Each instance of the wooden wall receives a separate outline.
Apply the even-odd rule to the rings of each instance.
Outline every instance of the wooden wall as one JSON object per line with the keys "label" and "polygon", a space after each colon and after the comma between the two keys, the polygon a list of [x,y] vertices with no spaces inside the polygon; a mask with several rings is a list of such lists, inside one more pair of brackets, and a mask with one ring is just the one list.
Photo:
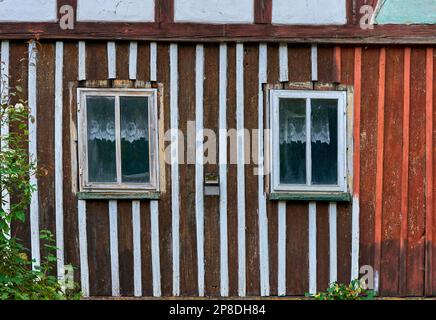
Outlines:
{"label": "wooden wall", "polygon": [[[36,68],[29,66],[29,43],[3,41],[1,59],[9,55],[8,76],[11,88],[20,83],[26,95],[36,91],[37,120],[29,125],[34,129],[31,138],[37,145],[38,163],[48,173],[38,178],[37,206],[32,206],[25,224],[13,224],[13,231],[30,248],[37,240],[39,229],[49,229],[56,235],[60,258],[78,267],[75,274],[86,295],[161,296],[277,295],[300,296],[306,292],[325,289],[330,281],[348,282],[358,274],[358,265],[372,265],[377,271],[379,293],[384,296],[418,296],[436,294],[436,276],[432,265],[436,256],[434,206],[435,129],[433,121],[435,110],[435,48],[395,46],[320,46],[246,43],[209,44],[181,43],[137,43],[137,60],[132,59],[135,46],[128,42],[115,42],[115,60],[108,60],[107,42],[44,42],[36,44]],[[77,180],[74,152],[76,135],[76,96],[72,88],[81,80],[108,80],[108,65],[115,63],[116,79],[162,82],[164,88],[163,129],[179,128],[186,133],[188,119],[217,132],[219,127],[257,129],[264,121],[262,83],[279,84],[285,88],[292,82],[336,82],[354,86],[354,151],[354,198],[353,203],[273,202],[266,199],[263,190],[264,178],[253,173],[254,165],[195,165],[165,166],[165,189],[159,201],[79,201],[74,193]],[[202,171],[221,175],[221,197],[201,196],[202,180],[195,175]],[[232,156],[227,143],[227,157]],[[184,157],[191,151],[184,149]],[[136,64],[136,75],[131,69]]]}

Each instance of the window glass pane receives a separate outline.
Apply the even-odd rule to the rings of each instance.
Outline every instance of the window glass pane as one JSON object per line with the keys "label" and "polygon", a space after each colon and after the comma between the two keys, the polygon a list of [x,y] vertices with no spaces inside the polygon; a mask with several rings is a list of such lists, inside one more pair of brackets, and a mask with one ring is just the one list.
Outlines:
{"label": "window glass pane", "polygon": [[285,184],[306,184],[306,103],[305,99],[280,99],[279,108],[279,125],[280,159],[280,183]]}
{"label": "window glass pane", "polygon": [[338,181],[338,168],[337,164],[338,156],[338,104],[337,100],[317,99],[311,99],[311,135],[312,157],[312,184],[317,185],[337,185]]}
{"label": "window glass pane", "polygon": [[150,182],[149,162],[149,138],[148,115],[148,97],[120,97],[121,142],[122,181],[126,183],[146,183]]}
{"label": "window glass pane", "polygon": [[88,154],[88,176],[89,182],[116,182],[116,153],[115,130],[115,97],[90,96],[86,96],[87,110],[87,132]]}

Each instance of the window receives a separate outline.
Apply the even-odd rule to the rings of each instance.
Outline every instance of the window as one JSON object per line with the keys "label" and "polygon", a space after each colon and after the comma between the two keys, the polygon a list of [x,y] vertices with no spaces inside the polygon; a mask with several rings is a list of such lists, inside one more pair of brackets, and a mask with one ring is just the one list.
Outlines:
{"label": "window", "polygon": [[346,114],[345,110],[346,102],[346,92],[336,91],[306,91],[270,90],[271,160],[271,181],[272,193],[288,192],[301,193],[334,193],[347,191],[346,162]]}
{"label": "window", "polygon": [[80,88],[78,92],[79,100],[78,112],[79,130],[79,168],[81,191],[106,192],[125,192],[158,191],[158,173],[157,122],[157,89],[84,89]]}

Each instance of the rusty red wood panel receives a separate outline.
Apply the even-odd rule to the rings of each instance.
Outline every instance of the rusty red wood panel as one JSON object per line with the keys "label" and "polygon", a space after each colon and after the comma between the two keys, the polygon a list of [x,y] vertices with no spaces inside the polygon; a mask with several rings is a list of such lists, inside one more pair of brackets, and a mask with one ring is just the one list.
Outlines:
{"label": "rusty red wood panel", "polygon": [[[55,238],[56,233],[55,226],[56,221],[54,208],[55,204],[54,169],[54,92],[55,47],[53,43],[42,43],[38,46],[37,58],[37,104],[38,108],[36,121],[40,130],[37,130],[37,142],[38,164],[41,173],[38,177],[39,217],[39,225],[41,230],[47,230],[51,232]],[[41,241],[41,256],[44,257],[49,253],[44,246],[45,241]]]}
{"label": "rusty red wood panel", "polygon": [[[180,190],[180,285],[181,295],[198,295],[197,260],[196,218],[195,213],[195,165],[191,164],[186,164],[180,167],[180,185],[183,186]],[[179,127],[184,134],[185,147],[188,142],[187,137],[187,121],[195,121],[195,54],[196,50],[195,45],[185,44],[179,46],[179,78]],[[184,151],[185,159],[187,159],[188,154],[191,156],[195,150],[188,150],[186,146]]]}
{"label": "rusty red wood panel", "polygon": [[137,80],[144,81],[150,81],[150,43],[146,42],[138,42],[137,55]]}
{"label": "rusty red wood panel", "polygon": [[389,296],[398,295],[399,289],[399,242],[401,231],[401,166],[399,165],[402,161],[402,147],[403,115],[404,67],[404,50],[401,48],[387,48],[386,53],[386,75],[387,83],[386,88],[384,116],[385,129],[384,140],[384,153],[383,192],[382,207],[383,213],[382,230],[382,240],[381,249],[382,251],[380,280],[381,284],[380,291],[382,295]]}
{"label": "rusty red wood panel", "polygon": [[[150,201],[141,201],[140,206],[140,227],[141,233],[140,237],[141,239],[140,243],[141,247],[141,266],[142,288],[142,296],[153,296],[153,286],[152,263],[151,240],[151,231],[150,208]],[[162,271],[165,269],[161,267]],[[132,277],[132,274],[129,276]]]}
{"label": "rusty red wood panel", "polygon": [[[205,292],[206,296],[220,296],[220,245],[219,196],[208,196],[206,195],[204,199],[204,212],[205,234],[204,238],[205,262]],[[210,130],[218,137],[219,91],[218,85],[219,81],[219,46],[215,44],[206,44],[204,48],[205,61],[204,70],[204,120],[203,124],[205,129]],[[217,153],[213,163],[207,163],[204,167],[204,175],[218,176]],[[205,153],[205,157],[209,157],[213,150],[209,150]],[[206,143],[211,142],[208,137]]]}
{"label": "rusty red wood panel", "polygon": [[254,0],[254,22],[258,24],[266,24],[271,23],[272,17],[272,0]]}
{"label": "rusty red wood panel", "polygon": [[362,95],[361,104],[360,131],[361,143],[360,153],[362,156],[360,162],[360,237],[360,255],[359,264],[374,266],[374,229],[375,197],[375,186],[376,174],[374,169],[376,168],[376,143],[377,113],[378,83],[379,59],[379,49],[375,47],[362,48],[362,76],[361,91]]}
{"label": "rusty red wood panel", "polygon": [[110,248],[108,202],[106,201],[87,201],[86,206],[87,237],[88,251],[89,279],[90,296],[112,296],[111,263]]}
{"label": "rusty red wood panel", "polygon": [[[10,54],[9,77],[9,85],[12,91],[16,92],[17,85],[22,88],[22,92],[19,96],[11,98],[11,104],[18,103],[20,98],[25,101],[27,100],[28,86],[28,44],[24,42],[10,42]],[[26,211],[26,219],[23,223],[16,221],[11,224],[11,235],[16,237],[21,240],[21,243],[30,250],[30,214],[28,208]],[[11,204],[17,201],[17,196],[12,193],[11,196]],[[10,130],[11,132],[17,129],[11,124]],[[30,259],[30,252],[27,253]]]}
{"label": "rusty red wood panel", "polygon": [[[118,231],[118,247],[119,269],[119,274],[120,294],[123,296],[133,296],[134,289],[133,284],[133,236],[132,213],[132,201],[117,201]],[[145,233],[146,231],[141,229],[141,233]]]}
{"label": "rusty red wood panel", "polygon": [[317,219],[316,223],[317,235],[316,251],[317,265],[317,291],[325,291],[330,283],[329,270],[330,272],[329,263],[330,254],[329,227],[329,206],[328,202],[318,202],[317,205],[317,213],[316,211]]}
{"label": "rusty red wood panel", "polygon": [[159,23],[166,23],[173,22],[174,20],[174,0],[156,0],[155,3],[155,21]]}
{"label": "rusty red wood panel", "polygon": [[247,296],[256,296],[260,295],[260,278],[259,245],[258,192],[258,177],[255,173],[258,161],[257,136],[253,134],[254,130],[258,128],[258,88],[259,60],[259,44],[244,44],[245,55],[244,60],[244,127],[249,130],[250,135],[245,137],[245,143],[251,147],[245,149],[250,151],[244,155],[249,164],[245,166],[245,184],[246,232],[246,238]]}
{"label": "rusty red wood panel", "polygon": [[309,235],[308,206],[307,202],[287,202],[286,207],[286,290],[288,296],[299,296],[303,295],[309,291],[308,256],[309,248],[308,243]]}
{"label": "rusty red wood panel", "polygon": [[425,113],[426,61],[426,55],[425,48],[412,48],[411,61],[412,68],[411,77],[411,94],[410,117],[410,150],[409,181],[409,192],[408,196],[409,202],[408,227],[407,273],[407,295],[418,296],[424,294],[424,263],[425,259],[424,255],[425,237],[425,120],[426,111]]}
{"label": "rusty red wood panel", "polygon": [[107,47],[107,43],[102,41],[91,41],[86,43],[86,76],[87,80],[106,80],[108,77],[108,64]]}
{"label": "rusty red wood panel", "polygon": [[351,204],[345,203],[338,203],[337,210],[337,244],[338,282],[346,284],[350,283],[351,277],[351,245],[352,237],[351,233],[352,219],[351,212],[352,208]]}
{"label": "rusty red wood panel", "polygon": [[[229,296],[238,296],[238,266],[237,235],[238,225],[237,198],[237,194],[235,191],[237,184],[237,171],[235,162],[231,160],[236,158],[236,148],[236,138],[232,138],[228,140],[228,148],[227,152],[228,158],[227,191],[227,203],[228,207],[227,211],[228,221],[228,246],[229,290]],[[236,48],[235,44],[228,44],[228,76],[227,99],[227,121],[228,129],[236,129]]]}
{"label": "rusty red wood panel", "polygon": [[[267,201],[268,229],[268,239],[269,261],[269,269],[270,295],[277,295],[278,289],[278,203],[274,201]],[[268,44],[267,51],[267,82],[270,84],[279,82],[279,48],[278,44]],[[268,128],[270,124],[266,124]],[[291,70],[290,75],[293,74]],[[289,62],[292,59],[288,59]]]}
{"label": "rusty red wood panel", "polygon": [[128,80],[129,78],[129,42],[123,41],[120,41],[116,42],[116,76],[118,80]]}
{"label": "rusty red wood panel", "polygon": [[72,133],[75,127],[73,124],[77,123],[77,110],[76,95],[72,86],[77,79],[77,69],[78,63],[77,42],[64,42],[63,103],[64,108],[63,117],[63,126],[62,130],[63,138],[63,188],[64,220],[64,240],[65,264],[71,264],[77,268],[74,273],[75,280],[79,282],[80,274],[78,235],[77,202],[76,191],[73,185],[77,186],[77,177],[73,175],[72,148],[76,145],[72,137]]}
{"label": "rusty red wood panel", "polygon": [[[288,45],[288,66],[289,82],[298,82],[311,81],[311,49],[309,46],[301,45]],[[268,83],[273,83],[278,82],[278,75],[276,80]],[[272,58],[269,54],[268,60]]]}
{"label": "rusty red wood panel", "polygon": [[[159,203],[159,243],[160,251],[161,273],[161,288],[163,297],[172,295],[173,282],[172,257],[172,223],[171,200],[171,169],[169,165],[165,165],[165,182],[163,186],[161,186],[161,199]],[[168,44],[159,43],[157,47],[157,80],[164,85],[163,99],[164,99],[163,111],[164,117],[164,128],[166,132],[170,127],[170,92],[169,88],[170,79],[169,46]],[[165,145],[168,146],[169,142]]]}
{"label": "rusty red wood panel", "polygon": [[335,62],[334,51],[334,47],[332,46],[318,45],[318,82],[328,82],[330,83],[335,82],[336,78]]}
{"label": "rusty red wood panel", "polygon": [[[435,241],[436,237],[436,203],[433,203],[433,243],[431,244],[432,248],[432,262],[433,268],[431,269],[432,275],[432,291],[430,294],[434,296],[436,295],[436,268],[433,267],[436,265],[435,258],[436,260],[436,245]],[[433,154],[436,154],[436,126],[434,122],[436,118],[436,50],[433,46],[433,78],[432,82],[433,98]],[[433,202],[436,198],[436,169],[433,173]],[[436,156],[433,159],[433,168],[436,168]]]}

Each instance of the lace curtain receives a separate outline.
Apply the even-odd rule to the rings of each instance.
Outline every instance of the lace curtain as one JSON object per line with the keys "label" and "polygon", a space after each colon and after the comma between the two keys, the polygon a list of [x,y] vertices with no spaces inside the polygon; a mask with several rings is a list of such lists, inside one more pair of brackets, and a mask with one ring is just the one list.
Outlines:
{"label": "lace curtain", "polygon": [[[88,125],[88,140],[104,140],[114,142],[115,140],[115,125],[114,121],[109,121],[107,122],[103,121],[91,120]],[[133,121],[126,122],[128,123],[123,123],[121,133],[121,138],[131,143],[138,140],[143,139],[148,140],[148,134],[147,125]]]}

